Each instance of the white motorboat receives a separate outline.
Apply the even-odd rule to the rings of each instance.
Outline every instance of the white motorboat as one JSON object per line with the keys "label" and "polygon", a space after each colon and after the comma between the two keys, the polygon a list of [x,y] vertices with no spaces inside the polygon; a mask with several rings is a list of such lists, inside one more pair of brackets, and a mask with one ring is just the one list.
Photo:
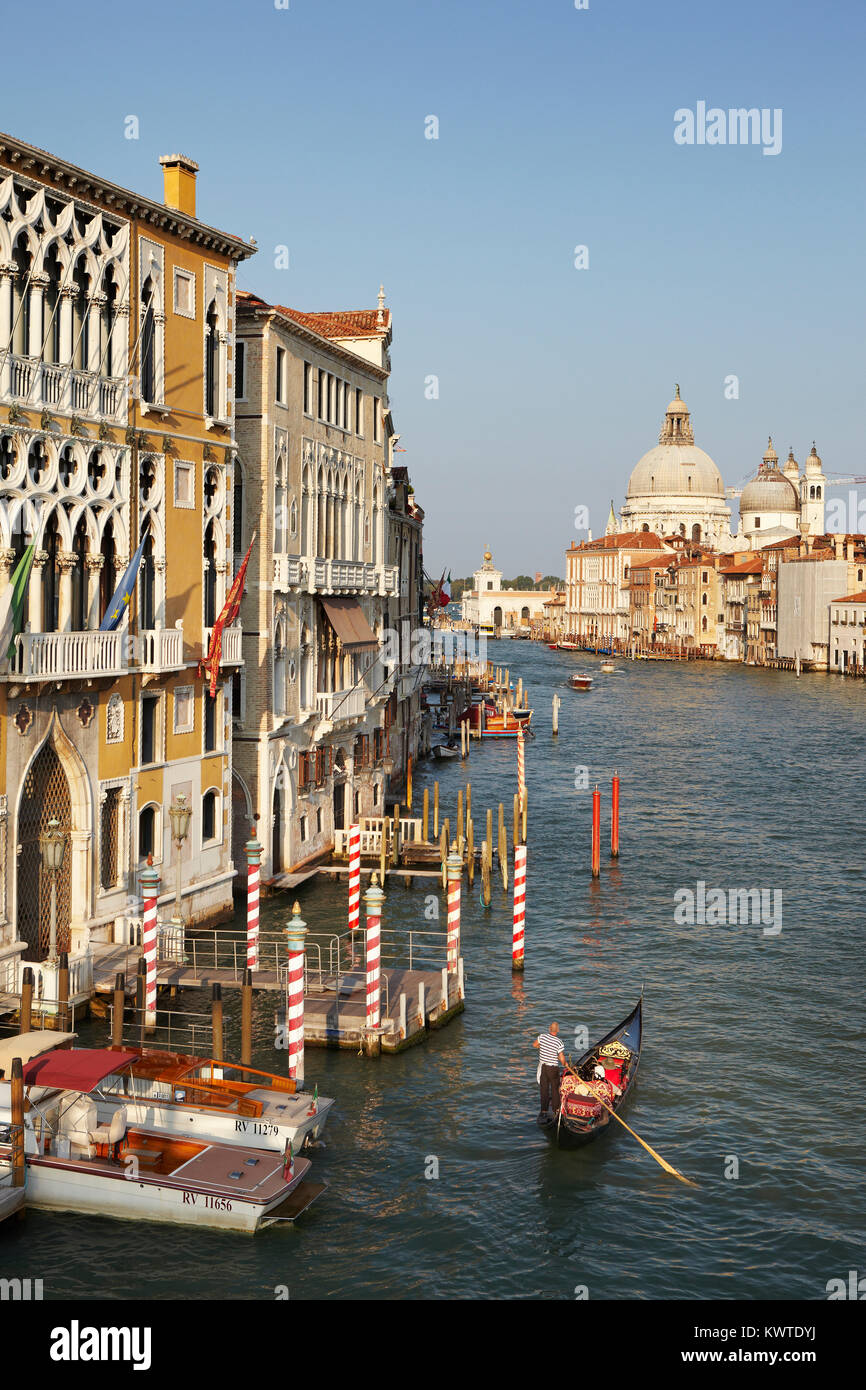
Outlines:
{"label": "white motorboat", "polygon": [[[130,1124],[125,1105],[105,1105],[98,1097],[98,1087],[136,1061],[137,1053],[114,1050],[75,1050],[60,1048],[44,1052],[24,1064],[26,1202],[30,1207],[201,1226],[253,1233],[280,1220],[294,1220],[326,1187],[308,1179],[310,1160],[261,1148],[208,1142]],[[0,1082],[0,1102],[11,1119],[11,1088],[7,1073]],[[0,1133],[0,1159],[11,1156],[11,1133]]]}
{"label": "white motorboat", "polygon": [[[126,1059],[104,1076],[93,1092],[100,1124],[110,1123],[114,1111],[123,1106],[128,1124],[167,1134],[248,1147],[283,1151],[289,1142],[296,1153],[320,1136],[334,1100],[298,1090],[294,1081],[276,1074],[232,1064],[155,1049],[129,1048],[123,1054],[105,1053]],[[25,1050],[27,1062],[67,1046],[75,1035],[46,1031],[4,1040],[0,1045],[0,1071]],[[4,1103],[0,1081],[0,1121],[9,1119],[8,1099]]]}

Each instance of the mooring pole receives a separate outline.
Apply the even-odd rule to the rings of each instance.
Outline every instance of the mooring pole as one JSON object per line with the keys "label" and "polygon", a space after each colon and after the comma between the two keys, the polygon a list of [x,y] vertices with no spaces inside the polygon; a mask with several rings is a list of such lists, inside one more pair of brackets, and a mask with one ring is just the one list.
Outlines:
{"label": "mooring pole", "polygon": [[593,878],[598,878],[600,874],[600,792],[597,785],[593,791],[592,812],[591,853],[591,873]]}
{"label": "mooring pole", "polygon": [[611,825],[611,858],[619,858],[619,805],[620,783],[618,774],[615,770],[612,780]]}
{"label": "mooring pole", "polygon": [[252,972],[248,966],[244,972],[244,977],[241,992],[242,996],[241,1023],[241,1063],[247,1066],[251,1065],[252,1049],[252,1007],[253,995]]}
{"label": "mooring pole", "polygon": [[25,1033],[32,1030],[32,1003],[34,982],[32,968],[26,965],[22,970],[22,987],[19,1017],[19,1033]]}
{"label": "mooring pole", "polygon": [[113,996],[112,1019],[112,1048],[116,1050],[122,1050],[123,1025],[125,1002],[125,977],[123,972],[118,972],[115,977]]}
{"label": "mooring pole", "polygon": [[291,919],[286,930],[288,951],[288,1075],[300,1086],[304,1079],[304,978],[306,923],[300,918],[300,904],[296,901],[293,906]]}
{"label": "mooring pole", "polygon": [[212,989],[211,1014],[212,1026],[212,1047],[214,1060],[222,1062],[224,1058],[223,1004],[220,982],[214,982]]}
{"label": "mooring pole", "polygon": [[513,919],[512,954],[512,970],[517,972],[524,970],[526,868],[527,850],[525,845],[516,845],[514,853]]}

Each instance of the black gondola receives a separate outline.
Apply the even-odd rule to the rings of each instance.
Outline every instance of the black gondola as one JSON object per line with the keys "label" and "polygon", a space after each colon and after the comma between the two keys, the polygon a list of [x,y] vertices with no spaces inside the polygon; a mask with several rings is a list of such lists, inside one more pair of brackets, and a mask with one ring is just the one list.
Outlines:
{"label": "black gondola", "polygon": [[[562,1074],[560,1085],[560,1113],[538,1120],[539,1126],[559,1147],[574,1148],[590,1142],[611,1123],[610,1113],[596,1096],[600,1096],[616,1113],[623,1106],[633,1086],[639,1064],[642,1038],[642,998],[626,1019],[597,1042],[578,1060],[573,1069],[580,1079],[592,1083],[598,1094],[580,1094],[578,1080],[567,1071]],[[603,1081],[594,1077],[597,1067],[603,1068],[605,1076]]]}

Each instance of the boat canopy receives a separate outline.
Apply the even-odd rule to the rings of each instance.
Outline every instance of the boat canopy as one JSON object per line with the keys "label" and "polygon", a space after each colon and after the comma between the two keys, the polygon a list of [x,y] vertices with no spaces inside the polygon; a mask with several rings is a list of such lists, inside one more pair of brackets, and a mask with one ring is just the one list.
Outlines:
{"label": "boat canopy", "polygon": [[7,1078],[11,1073],[11,1067],[14,1057],[20,1057],[23,1065],[42,1053],[65,1046],[78,1035],[74,1033],[63,1033],[54,1030],[45,1029],[30,1031],[0,1040],[0,1072],[5,1072]]}
{"label": "boat canopy", "polygon": [[24,1068],[24,1081],[27,1086],[33,1085],[84,1092],[89,1092],[110,1074],[120,1071],[136,1060],[137,1053],[110,1049],[98,1050],[83,1049],[51,1052],[33,1059]]}

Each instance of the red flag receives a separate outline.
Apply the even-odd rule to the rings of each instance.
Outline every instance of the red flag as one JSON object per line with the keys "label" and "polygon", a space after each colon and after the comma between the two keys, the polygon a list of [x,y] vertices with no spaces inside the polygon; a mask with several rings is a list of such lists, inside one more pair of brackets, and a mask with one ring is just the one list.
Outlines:
{"label": "red flag", "polygon": [[212,630],[209,647],[206,657],[199,662],[198,675],[209,674],[209,694],[215,699],[220,664],[223,632],[226,625],[232,623],[238,615],[244,591],[245,576],[252,548],[256,538],[255,533],[245,556],[232,584],[222,610]]}

